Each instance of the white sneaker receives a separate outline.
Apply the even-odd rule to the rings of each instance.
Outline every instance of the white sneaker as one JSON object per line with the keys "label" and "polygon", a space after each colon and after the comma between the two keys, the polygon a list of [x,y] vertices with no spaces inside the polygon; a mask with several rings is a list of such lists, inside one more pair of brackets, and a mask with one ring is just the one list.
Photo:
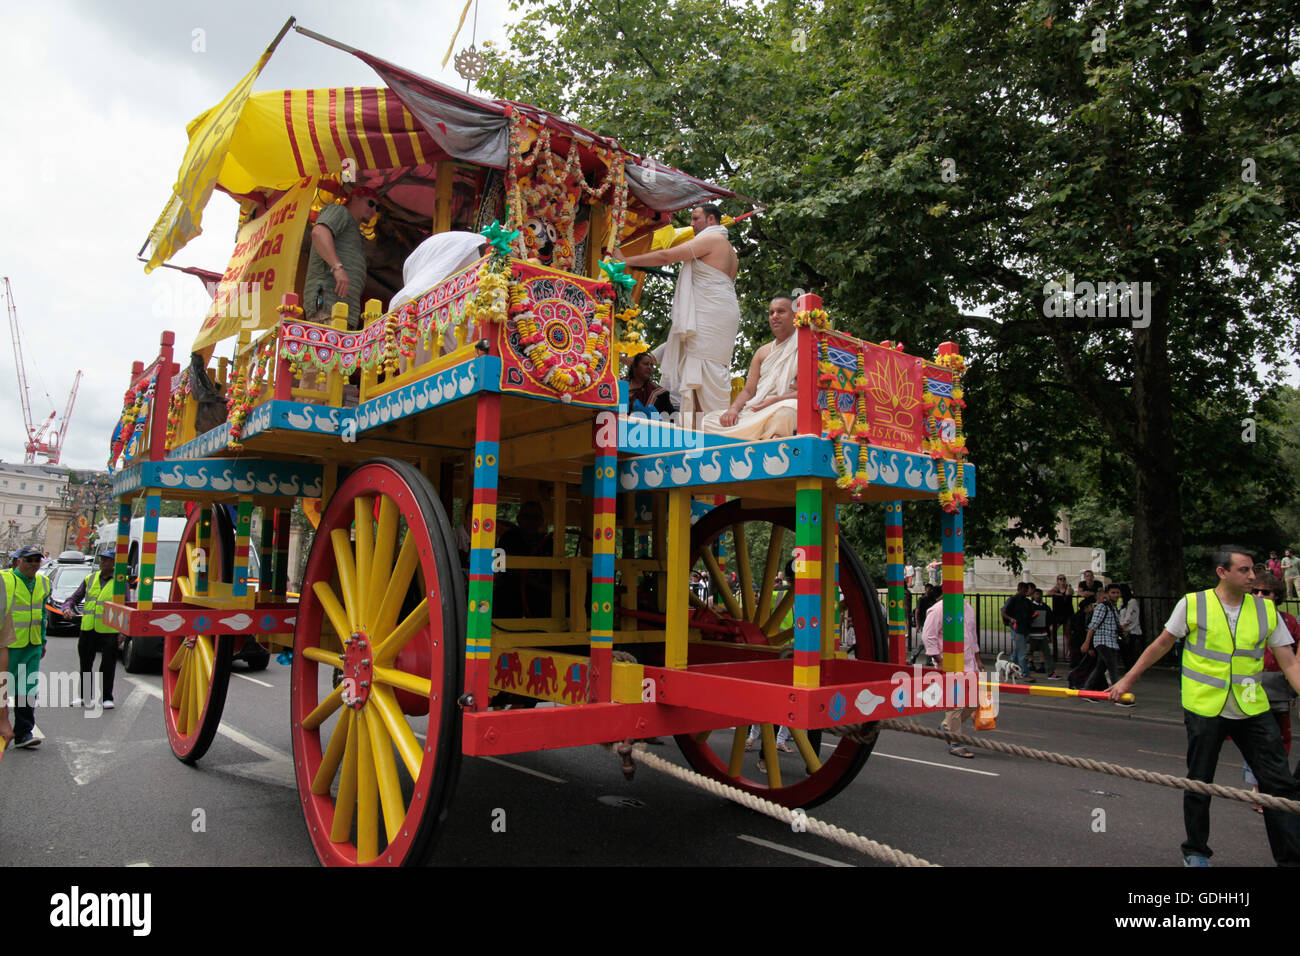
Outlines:
{"label": "white sneaker", "polygon": [[110,710],[115,708],[115,704],[113,700],[110,699],[103,701],[102,706],[104,710]]}

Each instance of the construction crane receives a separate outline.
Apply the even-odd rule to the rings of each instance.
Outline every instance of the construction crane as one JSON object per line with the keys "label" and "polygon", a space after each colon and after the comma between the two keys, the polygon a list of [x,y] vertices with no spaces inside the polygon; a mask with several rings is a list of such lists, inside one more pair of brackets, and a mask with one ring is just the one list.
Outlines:
{"label": "construction crane", "polygon": [[[34,426],[31,413],[25,365],[22,350],[19,324],[9,277],[3,277],[9,322],[13,344],[20,399],[27,436],[24,463],[33,465],[37,454],[45,456],[47,464],[58,464],[82,372],[78,369],[65,409],[62,422],[56,431],[50,431],[56,418],[56,411],[52,409],[49,416],[38,426]],[[48,431],[51,438],[45,438]]]}

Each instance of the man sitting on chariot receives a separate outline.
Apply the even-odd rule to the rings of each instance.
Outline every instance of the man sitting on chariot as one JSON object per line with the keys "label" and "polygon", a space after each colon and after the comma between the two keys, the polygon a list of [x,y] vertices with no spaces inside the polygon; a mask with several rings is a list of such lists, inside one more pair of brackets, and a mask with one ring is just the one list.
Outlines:
{"label": "man sitting on chariot", "polygon": [[793,303],[790,298],[782,296],[770,300],[769,323],[775,338],[758,349],[754,356],[744,389],[739,393],[726,411],[710,413],[704,416],[702,427],[704,431],[737,439],[756,440],[794,435],[797,423],[797,364],[798,352]]}

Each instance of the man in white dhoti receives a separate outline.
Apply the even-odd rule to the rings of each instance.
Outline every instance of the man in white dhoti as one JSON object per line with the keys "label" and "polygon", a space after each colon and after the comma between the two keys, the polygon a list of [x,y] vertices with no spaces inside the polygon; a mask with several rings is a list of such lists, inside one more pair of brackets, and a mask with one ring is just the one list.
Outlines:
{"label": "man in white dhoti", "polygon": [[652,351],[661,369],[660,380],[684,413],[723,411],[729,404],[731,359],[738,329],[740,313],[734,287],[739,258],[728,240],[718,207],[708,203],[692,210],[692,226],[696,237],[681,245],[626,258],[629,267],[661,266],[681,262],[671,310],[671,328],[667,342]]}
{"label": "man in white dhoti", "polygon": [[792,299],[779,297],[770,301],[769,321],[775,340],[761,346],[754,356],[744,389],[724,412],[711,412],[703,417],[702,431],[738,439],[755,440],[793,435],[797,425],[797,375],[798,343]]}

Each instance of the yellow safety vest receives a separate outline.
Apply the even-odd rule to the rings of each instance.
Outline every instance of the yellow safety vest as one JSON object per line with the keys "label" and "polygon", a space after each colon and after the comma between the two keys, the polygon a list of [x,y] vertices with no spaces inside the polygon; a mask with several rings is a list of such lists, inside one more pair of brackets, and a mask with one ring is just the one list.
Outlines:
{"label": "yellow safety vest", "polygon": [[1216,592],[1212,589],[1186,595],[1188,632],[1182,655],[1182,704],[1188,710],[1205,717],[1218,716],[1225,706],[1229,684],[1239,710],[1249,717],[1269,710],[1267,696],[1260,683],[1268,637],[1277,626],[1277,611],[1273,602],[1245,594],[1234,636]]}
{"label": "yellow safety vest", "polygon": [[112,600],[114,579],[111,574],[107,581],[101,584],[99,571],[95,571],[85,580],[86,592],[81,623],[82,632],[94,632],[106,634],[116,634],[116,630],[104,623],[103,604]]}
{"label": "yellow safety vest", "polygon": [[47,577],[37,575],[31,589],[21,576],[11,568],[0,572],[4,579],[6,598],[6,615],[12,615],[15,639],[8,647],[15,648],[38,646],[42,643],[42,626],[45,602],[50,596],[51,585]]}

